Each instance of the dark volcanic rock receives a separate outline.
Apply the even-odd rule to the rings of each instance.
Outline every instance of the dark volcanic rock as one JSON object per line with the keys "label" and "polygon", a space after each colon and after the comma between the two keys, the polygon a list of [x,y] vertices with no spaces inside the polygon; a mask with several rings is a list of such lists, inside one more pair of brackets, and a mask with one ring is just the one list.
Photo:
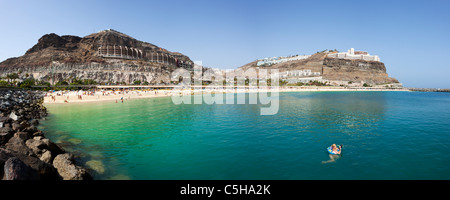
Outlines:
{"label": "dark volcanic rock", "polygon": [[23,128],[23,126],[16,122],[15,122],[11,124],[12,129],[15,131],[21,131]]}
{"label": "dark volcanic rock", "polygon": [[3,168],[5,163],[9,158],[13,157],[12,153],[9,151],[5,149],[1,148],[0,149],[0,178],[3,177]]}
{"label": "dark volcanic rock", "polygon": [[6,149],[7,149],[13,152],[17,152],[15,153],[31,156],[35,156],[35,155],[32,150],[28,148],[23,139],[17,136],[18,137],[14,136],[16,137],[12,137],[5,145]]}
{"label": "dark volcanic rock", "polygon": [[24,141],[28,140],[29,138],[30,140],[30,135],[28,133],[24,132],[16,132],[14,135],[14,137],[17,137]]}
{"label": "dark volcanic rock", "polygon": [[36,119],[32,119],[31,121],[30,119],[30,124],[35,126],[39,125],[39,121]]}
{"label": "dark volcanic rock", "polygon": [[8,117],[0,117],[0,122],[3,122],[4,124],[9,123],[11,123],[12,119]]}
{"label": "dark volcanic rock", "polygon": [[2,145],[6,143],[13,135],[13,129],[9,127],[4,127],[0,128],[0,145]]}
{"label": "dark volcanic rock", "polygon": [[15,157],[12,157],[7,160],[4,165],[4,175],[3,180],[37,180],[39,177],[38,173],[19,159]]}
{"label": "dark volcanic rock", "polygon": [[31,156],[30,156],[23,154],[12,152],[13,155],[23,161],[26,164],[38,173],[39,177],[39,179],[44,180],[57,180],[61,179],[54,166],[43,161],[42,161],[38,158]]}
{"label": "dark volcanic rock", "polygon": [[61,37],[56,34],[52,33],[51,34],[47,34],[43,36],[39,39],[37,44],[27,51],[26,54],[27,54],[39,51],[47,48],[52,47],[59,50],[72,50],[77,48],[77,44],[80,42],[81,38],[76,36],[63,36]]}

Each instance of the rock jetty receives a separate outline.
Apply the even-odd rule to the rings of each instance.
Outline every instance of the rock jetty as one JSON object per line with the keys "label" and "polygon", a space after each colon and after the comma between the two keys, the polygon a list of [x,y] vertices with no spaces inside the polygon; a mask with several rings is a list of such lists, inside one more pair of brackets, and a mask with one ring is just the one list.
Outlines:
{"label": "rock jetty", "polygon": [[46,108],[42,105],[43,101],[44,93],[39,91],[31,91],[4,89],[0,90],[0,179],[5,180],[88,180],[92,178],[87,169],[77,165],[72,154],[68,153],[43,135],[45,134],[37,128],[39,121],[47,116]]}
{"label": "rock jetty", "polygon": [[424,92],[450,92],[450,89],[442,89],[438,88],[440,89],[432,88],[409,88],[407,89],[411,91]]}

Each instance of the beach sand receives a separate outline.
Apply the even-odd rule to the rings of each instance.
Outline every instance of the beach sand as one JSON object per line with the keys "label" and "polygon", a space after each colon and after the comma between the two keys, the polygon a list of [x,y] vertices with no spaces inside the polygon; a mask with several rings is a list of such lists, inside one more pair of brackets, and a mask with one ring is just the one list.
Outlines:
{"label": "beach sand", "polygon": [[[84,103],[93,102],[112,101],[116,101],[121,104],[121,97],[124,100],[144,98],[148,98],[163,97],[171,96],[171,91],[158,91],[155,95],[154,91],[141,92],[135,91],[131,91],[127,93],[122,94],[112,93],[104,96],[101,92],[97,92],[92,95],[82,95],[80,100],[78,93],[73,91],[67,92],[59,92],[61,95],[57,95],[58,92],[52,93],[48,93],[44,98],[44,104],[49,104],[72,103]],[[56,99],[52,100],[52,95]]]}
{"label": "beach sand", "polygon": [[[169,97],[173,95],[182,95],[201,94],[201,91],[188,90],[163,90],[153,91],[131,90],[123,93],[108,91],[104,94],[99,91],[95,93],[91,93],[90,95],[85,94],[75,91],[57,91],[49,93],[44,97],[44,104],[79,103],[110,101],[117,101],[119,104],[123,100],[146,98]],[[370,88],[355,88],[333,87],[279,87],[278,92],[306,92],[337,91],[409,91],[408,89]],[[225,90],[221,89],[217,90],[213,89],[207,89],[206,93],[215,93],[220,92],[227,93],[232,92],[237,93],[260,92],[276,92],[278,90],[262,89],[257,90],[255,89],[249,89]],[[81,99],[79,98],[81,93]]]}

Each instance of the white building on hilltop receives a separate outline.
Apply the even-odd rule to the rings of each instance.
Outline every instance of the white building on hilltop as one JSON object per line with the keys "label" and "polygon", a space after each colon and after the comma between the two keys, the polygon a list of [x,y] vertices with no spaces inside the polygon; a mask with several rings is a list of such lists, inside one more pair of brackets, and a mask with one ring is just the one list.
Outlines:
{"label": "white building on hilltop", "polygon": [[367,52],[363,51],[355,51],[353,47],[346,52],[335,52],[328,54],[328,57],[330,57],[342,59],[359,59],[369,61],[380,61],[380,58],[376,55],[371,55]]}
{"label": "white building on hilltop", "polygon": [[284,57],[276,57],[266,58],[259,60],[258,59],[257,66],[267,65],[271,65],[285,62],[297,60],[302,60],[310,57],[312,55],[296,55],[298,56]]}

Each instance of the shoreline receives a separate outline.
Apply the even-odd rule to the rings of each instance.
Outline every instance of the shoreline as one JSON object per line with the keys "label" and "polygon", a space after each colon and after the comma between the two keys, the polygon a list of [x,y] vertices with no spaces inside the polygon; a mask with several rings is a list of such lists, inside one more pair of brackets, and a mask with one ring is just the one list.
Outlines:
{"label": "shoreline", "polygon": [[[106,96],[99,92],[89,95],[81,95],[81,99],[79,99],[79,92],[72,91],[68,92],[63,92],[59,91],[54,93],[47,93],[44,98],[43,104],[71,104],[90,103],[103,102],[116,101],[116,103],[121,103],[121,97],[123,100],[153,98],[166,97],[170,97],[173,95],[193,95],[205,93],[211,93],[220,92],[225,94],[228,93],[242,93],[265,92],[271,92],[274,90],[268,89],[251,90],[247,89],[235,90],[228,90],[224,89],[216,90],[212,90],[204,90],[195,92],[191,90],[164,90],[150,91],[136,90],[128,91],[124,94],[117,94],[113,92],[109,92]],[[286,92],[341,92],[354,91],[363,92],[382,91],[380,92],[389,91],[412,91],[405,88],[397,89],[375,88],[339,88],[325,87],[307,88],[283,87],[278,90],[279,93]]]}

